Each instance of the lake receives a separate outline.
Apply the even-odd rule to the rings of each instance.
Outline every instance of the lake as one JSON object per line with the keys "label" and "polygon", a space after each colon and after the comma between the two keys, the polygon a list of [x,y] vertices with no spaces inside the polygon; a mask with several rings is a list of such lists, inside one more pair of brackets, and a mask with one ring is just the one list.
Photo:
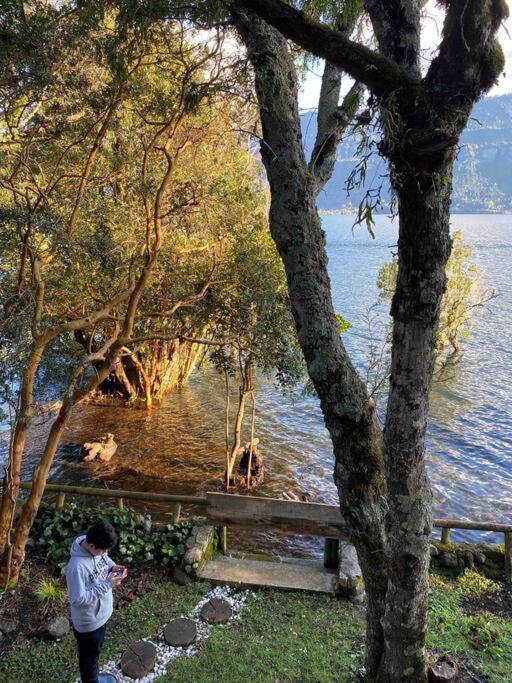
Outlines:
{"label": "lake", "polygon": [[[473,333],[444,382],[435,384],[431,397],[431,415],[427,438],[428,469],[433,489],[435,515],[503,522],[512,522],[512,399],[510,389],[512,378],[511,326],[512,320],[512,216],[492,215],[453,215],[453,228],[462,230],[464,242],[473,247],[473,261],[478,265],[486,286],[499,294],[475,320]],[[179,493],[200,493],[217,486],[224,468],[224,384],[212,370],[195,373],[188,387],[173,393],[162,405],[148,414],[141,410],[88,405],[77,410],[51,472],[50,480]],[[330,442],[316,398],[283,396],[270,379],[258,378],[256,430],[270,475],[257,495],[278,495],[291,487],[306,494],[312,501],[336,503],[337,495],[332,479],[333,458]],[[358,368],[364,369],[370,337],[365,315],[377,298],[376,278],[380,266],[389,260],[397,239],[397,226],[385,216],[376,217],[375,240],[361,226],[353,229],[351,216],[323,216],[335,308],[353,324],[343,338]],[[267,552],[312,556],[320,552],[321,542],[303,538],[285,539],[269,532],[252,536],[235,534],[233,545],[246,550],[263,549]],[[115,434],[120,450],[108,465],[86,464],[79,461],[80,444],[109,430]],[[28,479],[36,456],[41,450],[47,427],[41,424],[32,434],[23,474]],[[385,308],[381,306],[375,330],[383,335]],[[453,538],[477,539],[477,534],[459,531]],[[485,540],[503,542],[499,535],[483,534]]]}

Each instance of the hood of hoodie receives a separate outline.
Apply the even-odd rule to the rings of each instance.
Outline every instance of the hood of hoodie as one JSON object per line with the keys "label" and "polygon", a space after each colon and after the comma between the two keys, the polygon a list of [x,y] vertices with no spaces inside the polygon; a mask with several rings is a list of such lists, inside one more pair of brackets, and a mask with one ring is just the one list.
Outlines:
{"label": "hood of hoodie", "polygon": [[72,544],[70,551],[70,557],[77,557],[92,558],[93,556],[86,549],[81,546],[81,543],[86,539],[86,535],[82,535],[77,537]]}

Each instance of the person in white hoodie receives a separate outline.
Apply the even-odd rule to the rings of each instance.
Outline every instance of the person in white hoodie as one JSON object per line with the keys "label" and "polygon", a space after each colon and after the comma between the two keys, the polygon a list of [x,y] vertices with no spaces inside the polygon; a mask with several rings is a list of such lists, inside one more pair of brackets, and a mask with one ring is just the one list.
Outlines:
{"label": "person in white hoodie", "polygon": [[128,575],[125,566],[115,564],[108,556],[107,551],[117,544],[117,536],[111,524],[105,521],[98,521],[86,533],[76,538],[71,547],[70,558],[66,570],[66,579],[74,634],[77,641],[80,672],[82,683],[111,683],[117,679],[109,674],[99,674],[99,655],[105,636],[107,623],[113,613],[113,597],[112,588],[119,585]]}

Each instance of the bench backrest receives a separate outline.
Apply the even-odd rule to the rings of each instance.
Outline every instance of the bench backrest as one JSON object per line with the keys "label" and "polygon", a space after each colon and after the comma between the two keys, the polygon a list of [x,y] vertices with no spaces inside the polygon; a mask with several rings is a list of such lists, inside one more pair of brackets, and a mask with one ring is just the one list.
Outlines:
{"label": "bench backrest", "polygon": [[206,516],[211,523],[227,526],[238,526],[254,528],[281,529],[291,533],[305,535],[347,539],[346,527],[338,507],[334,505],[304,502],[298,502],[272,498],[251,497],[247,496],[207,492],[206,497],[207,501]]}

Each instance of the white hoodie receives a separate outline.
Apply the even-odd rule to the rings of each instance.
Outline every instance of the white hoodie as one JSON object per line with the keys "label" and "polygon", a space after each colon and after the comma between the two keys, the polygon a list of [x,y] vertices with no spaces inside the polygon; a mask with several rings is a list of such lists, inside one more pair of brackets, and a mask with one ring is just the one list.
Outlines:
{"label": "white hoodie", "polygon": [[95,557],[80,545],[87,536],[83,535],[73,541],[70,553],[71,557],[66,569],[66,578],[73,626],[77,632],[90,632],[99,628],[107,622],[113,611],[113,601],[112,586],[107,577],[111,568],[115,564],[106,553]]}

